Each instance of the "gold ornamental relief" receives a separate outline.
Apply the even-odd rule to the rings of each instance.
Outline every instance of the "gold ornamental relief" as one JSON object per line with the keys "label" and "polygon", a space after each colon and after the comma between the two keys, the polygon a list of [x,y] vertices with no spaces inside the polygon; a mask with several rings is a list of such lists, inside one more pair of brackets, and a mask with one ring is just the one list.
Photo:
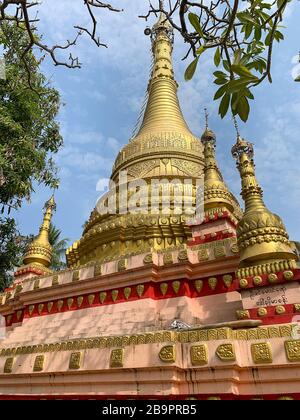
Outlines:
{"label": "gold ornamental relief", "polygon": [[152,264],[153,262],[153,258],[152,254],[149,254],[145,256],[143,260],[143,262],[145,265]]}
{"label": "gold ornamental relief", "polygon": [[176,354],[175,345],[167,345],[169,346],[165,346],[160,350],[159,355],[159,357],[162,362],[169,363],[174,363],[176,359]]}
{"label": "gold ornamental relief", "polygon": [[12,357],[6,359],[3,372],[7,374],[11,374],[13,370],[14,360],[14,358]]}
{"label": "gold ornamental relief", "polygon": [[101,292],[99,295],[99,299],[102,305],[104,303],[107,297],[107,293],[105,292]]}
{"label": "gold ornamental relief", "polygon": [[142,162],[136,163],[132,165],[128,168],[128,175],[132,177],[133,178],[142,178],[145,176],[155,168],[160,166],[160,162],[157,158],[153,160],[146,160]]}
{"label": "gold ornamental relief", "polygon": [[190,351],[191,362],[193,366],[202,366],[207,364],[208,362],[208,349],[206,344],[202,344],[202,345],[191,346]]}
{"label": "gold ornamental relief", "polygon": [[227,344],[223,344],[217,347],[216,354],[220,360],[225,362],[228,361],[235,361],[236,359],[235,351],[233,345],[229,343]]}
{"label": "gold ornamental relief", "polygon": [[204,261],[210,260],[209,259],[209,252],[207,248],[203,248],[205,249],[200,249],[198,252],[198,256],[199,262]]}
{"label": "gold ornamental relief", "polygon": [[79,296],[77,299],[77,305],[79,309],[82,305],[84,299],[83,296]]}
{"label": "gold ornamental relief", "polygon": [[129,298],[130,298],[132,289],[130,287],[126,287],[124,290],[124,296],[127,301]]}
{"label": "gold ornamental relief", "polygon": [[92,306],[95,300],[95,296],[94,294],[90,294],[89,296],[88,294],[88,300],[89,306]]}
{"label": "gold ornamental relief", "polygon": [[181,284],[180,281],[176,281],[172,282],[172,287],[176,295],[177,294],[178,294]]}
{"label": "gold ornamental relief", "polygon": [[196,177],[200,177],[203,173],[203,166],[197,163],[188,160],[180,159],[172,159],[171,162],[172,165],[188,176],[195,178]]}
{"label": "gold ornamental relief", "polygon": [[124,350],[123,348],[121,349],[114,349],[111,351],[110,360],[110,367],[114,368],[118,368],[123,367],[124,359]]}
{"label": "gold ornamental relief", "polygon": [[164,283],[166,282],[160,284],[160,289],[163,296],[165,296],[167,294],[168,288],[168,283]]}
{"label": "gold ornamental relief", "polygon": [[204,284],[203,280],[197,280],[194,282],[195,286],[195,287],[198,293],[200,293],[202,291]]}
{"label": "gold ornamental relief", "polygon": [[215,290],[217,286],[218,282],[217,278],[213,277],[212,277],[208,279],[208,283],[211,290]]}
{"label": "gold ornamental relief", "polygon": [[252,344],[251,347],[251,351],[253,362],[256,364],[260,364],[273,363],[272,350],[270,343],[259,343],[257,344]]}
{"label": "gold ornamental relief", "polygon": [[36,356],[33,368],[33,372],[39,372],[43,371],[44,367],[44,363],[45,357],[44,355],[40,355]]}
{"label": "gold ornamental relief", "polygon": [[300,340],[296,340],[294,341],[286,341],[285,344],[285,349],[287,357],[290,362],[299,362],[300,360]]}
{"label": "gold ornamental relief", "polygon": [[80,369],[81,365],[82,352],[75,352],[70,355],[69,366],[69,370],[76,370]]}

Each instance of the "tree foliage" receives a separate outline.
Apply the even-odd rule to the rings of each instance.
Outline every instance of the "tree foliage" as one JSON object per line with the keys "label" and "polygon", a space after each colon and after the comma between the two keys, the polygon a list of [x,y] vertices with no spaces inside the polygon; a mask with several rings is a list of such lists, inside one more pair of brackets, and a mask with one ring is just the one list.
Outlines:
{"label": "tree foliage", "polygon": [[[19,247],[17,241],[20,236],[14,221],[9,215],[12,209],[17,210],[25,199],[29,200],[35,182],[54,188],[58,186],[57,174],[52,155],[58,151],[62,144],[62,139],[59,133],[59,126],[56,119],[60,104],[59,92],[49,85],[45,76],[41,73],[40,66],[41,62],[30,52],[25,63],[20,57],[21,52],[28,41],[26,32],[11,22],[4,23],[0,27],[0,43],[4,48],[4,54],[6,77],[0,80],[0,238],[1,242],[0,257],[1,264],[0,273],[7,272],[13,268],[18,258]],[[28,78],[28,69],[30,73],[30,88]]]}
{"label": "tree foliage", "polygon": [[10,285],[13,280],[13,273],[14,269],[22,264],[22,260],[25,253],[28,245],[31,241],[33,239],[33,235],[22,237],[19,233],[16,226],[14,219],[10,218],[1,218],[0,229],[0,292]]}
{"label": "tree foliage", "polygon": [[66,268],[67,267],[65,258],[65,254],[69,240],[69,239],[65,238],[61,238],[61,234],[62,234],[61,230],[57,228],[52,224],[50,225],[49,236],[49,242],[53,249],[52,250],[52,256],[50,268],[55,271],[58,271]]}

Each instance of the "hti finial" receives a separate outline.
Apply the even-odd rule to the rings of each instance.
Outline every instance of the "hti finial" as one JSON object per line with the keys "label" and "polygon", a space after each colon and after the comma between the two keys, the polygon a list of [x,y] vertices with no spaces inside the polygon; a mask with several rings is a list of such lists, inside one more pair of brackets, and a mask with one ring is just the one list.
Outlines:
{"label": "hti finial", "polygon": [[159,0],[159,8],[161,11],[164,10],[164,0]]}
{"label": "hti finial", "polygon": [[237,138],[241,137],[240,136],[239,128],[238,125],[236,117],[233,115],[233,120],[235,129],[237,134]]}
{"label": "hti finial", "polygon": [[207,108],[204,108],[205,118],[205,129],[208,130],[208,120],[209,116]]}

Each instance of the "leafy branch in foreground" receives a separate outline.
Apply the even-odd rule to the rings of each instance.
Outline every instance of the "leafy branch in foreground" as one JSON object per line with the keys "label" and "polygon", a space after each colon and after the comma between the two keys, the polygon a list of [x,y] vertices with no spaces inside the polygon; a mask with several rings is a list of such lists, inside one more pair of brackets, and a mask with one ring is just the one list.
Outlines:
{"label": "leafy branch in foreground", "polygon": [[[75,45],[82,34],[85,32],[98,47],[108,47],[105,43],[101,42],[98,32],[98,16],[97,11],[105,9],[111,12],[120,12],[121,10],[114,7],[108,3],[97,0],[81,0],[86,9],[87,14],[90,20],[91,28],[80,25],[74,26],[75,32],[73,40],[68,40],[63,44],[49,45],[41,41],[41,38],[36,36],[37,25],[40,20],[38,16],[40,2],[33,0],[0,0],[0,27],[5,23],[13,23],[27,34],[27,42],[19,53],[30,76],[30,69],[28,61],[30,52],[36,47],[43,53],[50,56],[56,66],[65,66],[69,68],[77,68],[81,67],[78,57],[74,57],[70,52],[68,59],[59,58],[60,53],[68,50]],[[71,14],[72,12],[69,7],[66,7],[66,14]],[[5,26],[1,29],[5,34]]]}
{"label": "leafy branch in foreground", "polygon": [[168,10],[163,8],[163,1],[156,9],[150,2],[150,9],[147,15],[141,17],[147,19],[152,14],[163,12],[171,24],[182,36],[189,46],[184,59],[192,55],[193,59],[185,73],[185,80],[192,80],[202,56],[209,51],[213,51],[214,66],[218,69],[214,72],[215,79],[214,83],[219,86],[213,99],[220,101],[219,114],[223,118],[230,109],[233,115],[238,115],[243,121],[247,121],[250,110],[249,100],[254,99],[253,89],[265,80],[272,82],[271,70],[274,45],[284,39],[281,25],[286,7],[292,0],[274,0],[270,2],[263,0],[252,0],[247,2],[240,0],[220,0],[208,2],[203,0],[198,1],[180,0],[170,0]]}

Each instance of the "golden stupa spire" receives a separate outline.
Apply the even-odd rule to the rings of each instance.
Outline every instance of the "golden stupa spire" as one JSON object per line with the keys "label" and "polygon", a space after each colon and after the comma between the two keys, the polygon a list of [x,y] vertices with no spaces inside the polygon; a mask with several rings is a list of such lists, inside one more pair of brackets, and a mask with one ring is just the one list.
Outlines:
{"label": "golden stupa spire", "polygon": [[222,175],[218,167],[216,159],[216,134],[208,128],[208,116],[207,109],[205,109],[206,128],[201,137],[201,141],[204,147],[205,166],[204,167],[204,200],[205,210],[209,210],[215,208],[226,208],[231,212],[233,212],[237,209],[239,214],[239,206],[237,201],[224,182]]}
{"label": "golden stupa spire", "polygon": [[181,111],[177,95],[177,90],[178,86],[174,78],[173,64],[172,59],[174,33],[171,25],[163,11],[164,4],[160,0],[159,7],[161,11],[158,20],[149,32],[151,34],[153,58],[153,67],[148,87],[148,92],[149,96],[142,123],[139,131],[137,137],[160,130],[164,130],[188,134],[191,135]]}
{"label": "golden stupa spire", "polygon": [[256,178],[255,171],[255,166],[253,158],[254,154],[253,145],[242,138],[237,131],[237,141],[232,149],[232,153],[237,162],[237,166],[240,173],[242,185],[242,196],[245,203],[245,211],[241,220],[238,225],[237,233],[240,252],[240,267],[256,267],[253,274],[269,273],[291,268],[295,267],[295,261],[297,257],[293,252],[286,229],[280,217],[270,212],[264,203],[263,198],[263,192]]}
{"label": "golden stupa spire", "polygon": [[54,212],[56,208],[56,204],[53,195],[45,204],[45,210],[42,224],[39,231],[38,235],[29,246],[26,253],[23,261],[25,265],[31,264],[35,264],[40,265],[45,267],[49,267],[51,261],[52,253],[52,247],[49,242],[49,231],[53,212]]}

